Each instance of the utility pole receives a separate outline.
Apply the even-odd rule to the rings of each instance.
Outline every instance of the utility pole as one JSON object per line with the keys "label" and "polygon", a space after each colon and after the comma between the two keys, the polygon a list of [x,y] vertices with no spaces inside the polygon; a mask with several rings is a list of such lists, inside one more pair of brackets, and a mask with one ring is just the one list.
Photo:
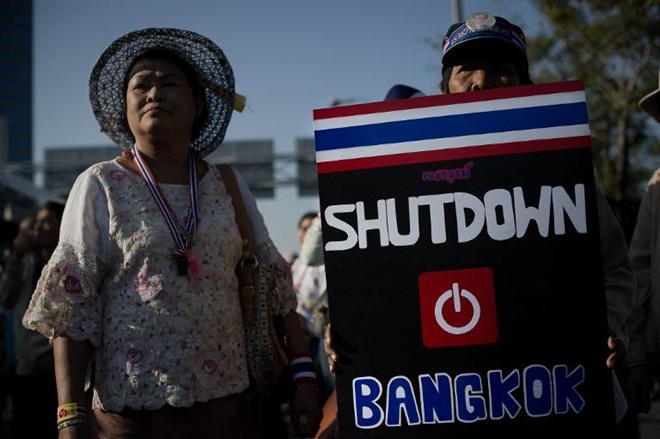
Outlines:
{"label": "utility pole", "polygon": [[462,15],[462,11],[461,0],[451,0],[451,9],[453,21],[453,23],[458,23],[463,21]]}

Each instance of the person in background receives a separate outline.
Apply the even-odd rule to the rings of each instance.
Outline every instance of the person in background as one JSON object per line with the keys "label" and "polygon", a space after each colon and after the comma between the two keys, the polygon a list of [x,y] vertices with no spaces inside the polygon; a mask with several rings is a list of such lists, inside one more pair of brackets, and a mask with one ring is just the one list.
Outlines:
{"label": "person in background", "polygon": [[21,323],[21,318],[28,307],[40,273],[56,248],[64,206],[60,203],[49,202],[34,215],[24,218],[19,225],[19,232],[13,243],[11,256],[0,282],[0,303],[5,309],[13,311],[12,328],[15,359],[15,367],[11,387],[12,415],[12,435],[17,439],[46,438],[57,438],[57,429],[52,421],[57,408],[57,393],[55,380],[53,350],[48,340],[37,332],[24,328]]}
{"label": "person in background", "polygon": [[[3,422],[2,429],[0,429],[0,437],[11,437],[15,435],[12,431],[13,427],[13,412],[12,391],[15,384],[16,356],[14,344],[14,324],[15,314],[13,310],[4,307],[0,301],[0,327],[2,331],[2,343],[1,356],[2,364],[0,368],[0,413],[7,422]],[[30,242],[34,246],[34,214],[27,214],[16,224],[9,222],[3,225],[4,232],[9,232],[2,245],[1,266],[0,274],[5,275],[12,257],[14,242],[20,235],[29,236]],[[3,284],[0,279],[0,288]],[[0,289],[0,296],[3,295]]]}
{"label": "person in background", "polygon": [[[316,265],[314,266],[307,264],[305,259],[299,256],[294,262],[292,266],[292,274],[294,289],[296,293],[298,301],[297,312],[303,317],[307,329],[310,335],[310,352],[314,357],[318,351],[318,346],[319,338],[314,336],[312,332],[312,317],[314,308],[317,301],[326,289],[325,272],[324,265]],[[299,246],[302,247],[307,232],[314,218],[318,216],[318,212],[307,212],[299,219],[297,237]]]}
{"label": "person in background", "polygon": [[[203,159],[222,144],[237,99],[232,68],[220,47],[206,37],[184,29],[150,28],[129,32],[111,43],[95,64],[89,80],[91,106],[102,130],[125,151],[119,158],[92,165],[78,176],[70,193],[63,218],[59,244],[43,270],[22,324],[40,332],[53,343],[59,404],[56,421],[60,438],[211,438],[254,439],[256,435],[247,405],[250,393],[244,327],[236,268],[242,257],[242,241],[231,200],[219,169]],[[271,304],[283,318],[289,358],[298,359],[291,387],[291,421],[296,435],[314,435],[321,415],[315,380],[310,374],[312,361],[297,313],[289,267],[276,249],[245,181],[234,171],[252,228],[258,262],[277,267],[278,300]],[[86,406],[86,380],[92,389],[91,408]]]}
{"label": "person in background", "polygon": [[[652,398],[660,399],[660,391],[653,391],[660,381],[660,241],[657,236],[660,231],[660,170],[656,170],[649,181],[642,198],[630,246],[630,254],[632,266],[637,282],[637,292],[633,312],[629,321],[631,332],[631,348],[627,358],[625,383],[633,412],[638,413],[649,412]],[[642,98],[639,103],[640,108],[650,115],[655,121],[660,123],[660,70],[659,73],[659,87]]]}
{"label": "person in background", "polygon": [[332,374],[330,374],[322,339],[328,318],[327,286],[322,251],[319,252],[321,239],[320,228],[320,220],[318,212],[307,212],[300,218],[298,226],[298,241],[300,248],[300,253],[292,268],[294,284],[298,297],[298,312],[304,319],[310,338],[310,350],[312,354],[317,372],[322,378],[319,388],[321,401],[325,401],[334,387],[334,380]]}

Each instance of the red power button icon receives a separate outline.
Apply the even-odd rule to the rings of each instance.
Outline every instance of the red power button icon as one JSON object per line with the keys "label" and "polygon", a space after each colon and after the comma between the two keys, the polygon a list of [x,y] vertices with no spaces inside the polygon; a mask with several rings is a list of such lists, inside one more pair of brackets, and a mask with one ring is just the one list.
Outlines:
{"label": "red power button icon", "polygon": [[421,322],[424,345],[428,348],[495,343],[498,337],[492,270],[487,267],[461,270],[429,272],[419,275],[419,285]]}

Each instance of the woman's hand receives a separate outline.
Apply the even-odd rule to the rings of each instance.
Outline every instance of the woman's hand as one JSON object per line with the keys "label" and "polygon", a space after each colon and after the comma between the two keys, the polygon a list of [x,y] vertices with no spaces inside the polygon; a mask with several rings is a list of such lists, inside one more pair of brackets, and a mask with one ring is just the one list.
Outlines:
{"label": "woman's hand", "polygon": [[316,386],[310,383],[306,384],[297,385],[292,396],[290,417],[295,437],[313,437],[318,430],[323,414],[317,391]]}

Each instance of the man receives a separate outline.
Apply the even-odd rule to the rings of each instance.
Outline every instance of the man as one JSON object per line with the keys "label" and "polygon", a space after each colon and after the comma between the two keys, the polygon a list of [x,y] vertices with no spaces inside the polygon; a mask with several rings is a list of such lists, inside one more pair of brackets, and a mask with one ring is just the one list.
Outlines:
{"label": "man", "polygon": [[[522,85],[531,85],[524,33],[521,28],[500,17],[496,17],[487,13],[477,13],[468,17],[465,22],[453,24],[448,30],[443,43],[442,74],[441,89],[444,94],[479,91],[488,89]],[[597,202],[609,327],[612,335],[608,341],[608,345],[613,351],[607,360],[608,367],[614,367],[616,361],[621,359],[620,351],[628,347],[628,335],[625,322],[631,310],[634,293],[634,280],[632,276],[625,239],[622,230],[602,193],[597,189]]]}
{"label": "man", "polygon": [[[638,412],[647,412],[650,408],[653,375],[660,382],[660,262],[659,258],[660,242],[657,237],[660,230],[660,170],[656,170],[649,182],[641,201],[637,219],[630,246],[630,254],[632,266],[637,282],[637,294],[633,311],[629,323],[631,330],[631,352],[627,366],[629,393],[635,397],[634,402]],[[639,103],[640,108],[646,112],[658,122],[660,122],[660,71],[659,74],[659,87],[642,98]]]}
{"label": "man", "polygon": [[[443,46],[441,91],[444,95],[466,92],[478,92],[483,90],[533,84],[530,76],[524,34],[520,28],[503,18],[484,13],[470,15],[464,22],[453,24],[445,35]],[[597,187],[596,196],[608,320],[610,335],[606,340],[609,350],[605,362],[608,368],[621,367],[628,342],[626,320],[631,312],[635,285],[624,235],[602,192]],[[332,347],[331,331],[327,329],[324,340],[331,370],[336,370],[337,354]],[[621,416],[624,409],[620,406],[616,416]]]}
{"label": "man", "polygon": [[[488,89],[533,84],[530,76],[524,34],[520,28],[501,17],[497,17],[487,13],[479,13],[469,16],[464,22],[453,24],[446,33],[443,44],[441,92],[445,94],[482,91]],[[634,280],[628,256],[627,247],[622,230],[602,193],[598,189],[596,193],[608,317],[611,336],[606,340],[611,351],[606,360],[607,367],[613,368],[617,362],[621,362],[623,353],[628,346],[628,332],[625,322],[631,311],[634,294]],[[330,357],[331,370],[334,370],[334,350],[326,343],[326,350]]]}
{"label": "man", "polygon": [[36,332],[25,329],[20,322],[28,306],[41,271],[57,246],[60,226],[64,206],[58,203],[49,202],[35,214],[33,228],[22,227],[13,243],[11,256],[0,282],[0,303],[7,309],[14,310],[13,331],[16,362],[15,378],[12,387],[13,418],[12,423],[13,438],[54,438],[58,436],[54,420],[57,408],[57,399],[52,348],[47,338]]}

